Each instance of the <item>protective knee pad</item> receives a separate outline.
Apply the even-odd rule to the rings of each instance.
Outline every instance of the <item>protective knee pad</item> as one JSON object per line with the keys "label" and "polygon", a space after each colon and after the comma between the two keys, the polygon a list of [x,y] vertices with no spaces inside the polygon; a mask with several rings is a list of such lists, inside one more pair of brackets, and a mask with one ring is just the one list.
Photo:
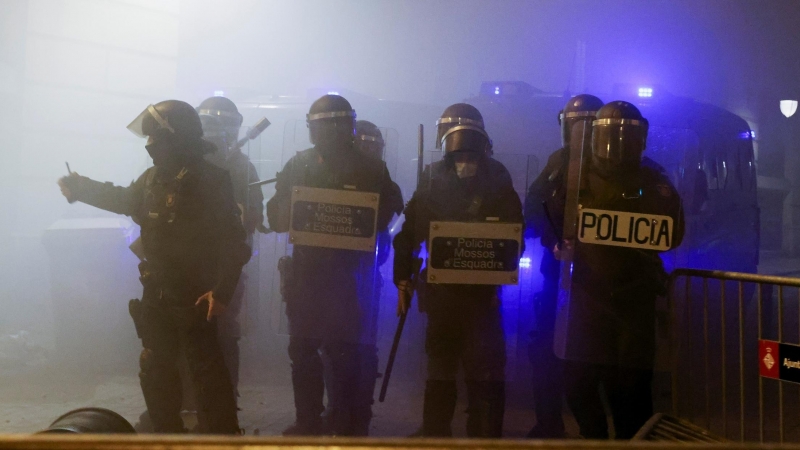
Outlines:
{"label": "protective knee pad", "polygon": [[288,355],[293,366],[315,365],[322,364],[317,345],[304,339],[290,338],[289,344],[287,349]]}
{"label": "protective knee pad", "polygon": [[150,349],[144,348],[140,354],[139,362],[140,372],[142,374],[148,373],[152,369],[154,362],[154,352]]}

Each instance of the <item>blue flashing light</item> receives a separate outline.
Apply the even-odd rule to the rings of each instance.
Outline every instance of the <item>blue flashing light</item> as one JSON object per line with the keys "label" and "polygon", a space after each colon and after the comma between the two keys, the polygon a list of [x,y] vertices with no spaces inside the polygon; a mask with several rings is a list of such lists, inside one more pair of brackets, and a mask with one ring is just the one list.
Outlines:
{"label": "blue flashing light", "polygon": [[739,134],[739,138],[744,139],[755,139],[755,132],[751,130],[752,131],[746,131]]}
{"label": "blue flashing light", "polygon": [[530,269],[532,264],[531,258],[529,257],[521,257],[519,261],[519,268],[522,269]]}
{"label": "blue flashing light", "polygon": [[329,91],[328,90],[327,95],[339,95],[339,92],[337,91]]}
{"label": "blue flashing light", "polygon": [[496,95],[500,95],[500,87],[498,86],[497,85],[494,89],[494,94]]}
{"label": "blue flashing light", "polygon": [[220,90],[215,90],[213,95],[216,97],[223,97],[224,95],[224,91]]}
{"label": "blue flashing light", "polygon": [[641,98],[651,98],[653,95],[653,88],[641,87],[638,90],[638,96]]}

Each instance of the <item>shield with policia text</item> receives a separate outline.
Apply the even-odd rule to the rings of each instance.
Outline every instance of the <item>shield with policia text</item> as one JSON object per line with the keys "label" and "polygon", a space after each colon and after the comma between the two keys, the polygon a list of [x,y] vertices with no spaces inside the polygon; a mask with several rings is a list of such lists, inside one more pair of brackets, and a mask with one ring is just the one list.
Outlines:
{"label": "shield with policia text", "polygon": [[552,250],[561,262],[554,345],[556,356],[570,361],[638,368],[652,368],[655,349],[656,296],[665,294],[667,277],[660,255],[677,247],[683,235],[683,212],[680,198],[667,170],[648,158],[646,151],[639,157],[635,139],[647,130],[646,122],[623,119],[603,119],[592,122],[586,120],[577,122],[572,126],[566,181],[545,204],[553,227],[560,227],[559,244]]}
{"label": "shield with policia text", "polygon": [[[455,314],[465,314],[484,297],[495,295],[499,303],[501,325],[505,340],[506,380],[515,380],[520,370],[527,367],[527,346],[532,310],[532,288],[540,279],[538,267],[541,250],[533,240],[524,241],[524,226],[521,207],[526,189],[538,171],[538,162],[534,156],[515,154],[496,154],[480,162],[473,176],[459,177],[454,156],[447,156],[441,151],[429,152],[425,159],[433,162],[426,167],[418,192],[425,191],[426,204],[415,203],[415,228],[423,265],[419,284],[423,285],[422,308],[426,309],[455,292],[465,292],[462,305]],[[477,327],[483,330],[491,328],[491,318],[487,317],[488,322]],[[491,342],[492,335],[481,338]]]}
{"label": "shield with policia text", "polygon": [[314,148],[308,140],[308,127],[298,121],[288,123],[285,130],[283,164],[276,185],[277,195],[268,207],[273,217],[279,217],[278,238],[281,243],[277,265],[275,290],[281,302],[273,305],[273,318],[279,325],[279,333],[297,337],[374,346],[377,332],[378,301],[382,282],[378,244],[391,219],[386,207],[391,177],[383,161],[347,148],[326,153]]}

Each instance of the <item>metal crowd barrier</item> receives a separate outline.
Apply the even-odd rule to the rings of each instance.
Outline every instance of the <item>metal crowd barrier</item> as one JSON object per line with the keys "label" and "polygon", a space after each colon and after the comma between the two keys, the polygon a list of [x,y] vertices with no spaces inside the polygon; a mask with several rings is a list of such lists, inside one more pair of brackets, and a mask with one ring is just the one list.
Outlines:
{"label": "metal crowd barrier", "polygon": [[718,444],[725,443],[728,441],[713,435],[706,430],[702,428],[682,420],[662,413],[658,413],[651,418],[637,433],[632,439],[632,441],[651,441],[668,442]]}
{"label": "metal crowd barrier", "polygon": [[[800,385],[761,376],[762,364],[771,370],[776,363],[780,370],[781,360],[763,356],[763,340],[771,341],[771,346],[781,342],[791,350],[800,343],[800,288],[800,278],[690,269],[676,269],[670,276],[671,349],[671,376],[672,414],[679,419],[698,426],[724,439],[742,442],[800,442]],[[792,340],[786,329],[794,329]],[[796,315],[786,314],[796,311]]]}

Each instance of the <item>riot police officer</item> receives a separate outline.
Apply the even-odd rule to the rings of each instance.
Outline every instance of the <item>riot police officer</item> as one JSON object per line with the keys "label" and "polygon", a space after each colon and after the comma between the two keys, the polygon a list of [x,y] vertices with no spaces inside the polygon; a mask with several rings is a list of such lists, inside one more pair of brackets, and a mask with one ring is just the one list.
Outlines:
{"label": "riot police officer", "polygon": [[[563,369],[560,361],[553,352],[553,340],[560,264],[553,255],[553,250],[559,243],[563,222],[550,222],[559,215],[549,213],[556,211],[557,205],[554,201],[553,193],[564,189],[568,170],[570,140],[574,123],[590,124],[604,103],[598,98],[588,94],[581,94],[570,99],[559,114],[558,121],[561,128],[562,147],[550,156],[546,166],[529,188],[525,202],[525,216],[528,236],[539,239],[545,249],[539,271],[544,276],[543,290],[534,296],[535,329],[531,334],[531,340],[528,351],[533,371],[534,406],[537,423],[527,435],[531,438],[563,438],[565,430],[562,413],[563,395]],[[588,159],[589,153],[588,148],[584,158]]]}
{"label": "riot police officer", "polygon": [[[242,215],[242,219],[248,238],[248,242],[252,248],[253,235],[264,219],[263,193],[260,188],[249,188],[249,183],[258,181],[258,174],[248,155],[244,154],[237,145],[240,129],[243,119],[236,106],[232,101],[224,97],[210,97],[202,102],[196,109],[203,125],[204,138],[217,146],[217,151],[205,156],[208,161],[228,172],[232,180],[234,197]],[[239,315],[244,302],[245,290],[245,275],[243,274],[225,313],[218,319],[219,339],[235,391],[237,390],[239,379],[239,347],[238,342],[241,336],[241,327],[239,321]]]}
{"label": "riot police officer", "polygon": [[[424,397],[422,435],[427,436],[452,436],[451,426],[457,399],[456,376],[460,364],[464,367],[468,399],[467,435],[471,437],[501,437],[505,402],[505,340],[502,325],[499,285],[429,284],[417,288],[424,292],[424,308],[428,317],[425,346],[428,359],[428,375]],[[522,210],[520,200],[514,189],[509,172],[502,164],[491,158],[491,142],[485,130],[480,112],[471,105],[461,103],[448,106],[437,123],[437,145],[444,153],[444,159],[428,166],[417,189],[405,209],[405,223],[395,239],[394,280],[398,288],[398,314],[405,314],[409,307],[412,290],[412,277],[425,278],[416,274],[415,261],[422,243],[427,241],[431,221],[483,222],[490,217],[500,221],[522,223]]]}
{"label": "riot police officer", "polygon": [[234,393],[217,338],[216,319],[231,300],[243,266],[250,256],[227,173],[204,160],[204,155],[214,150],[214,145],[203,140],[201,123],[196,111],[186,102],[167,100],[148,107],[127,127],[140,137],[148,137],[146,148],[155,164],[127,188],[99,182],[73,173],[59,180],[62,192],[70,202],[79,201],[113,212],[131,216],[140,226],[145,259],[140,268],[144,292],[140,303],[133,301],[131,311],[144,348],[140,358],[140,381],[146,404],[156,432],[180,433],[184,431],[180,410],[182,397],[176,360],[181,350],[185,354],[199,398],[198,422],[201,432],[235,434],[239,431]]}
{"label": "riot police officer", "polygon": [[[363,155],[380,160],[384,160],[385,142],[380,129],[374,123],[364,120],[358,120],[356,123],[356,147]],[[391,251],[391,237],[387,229],[378,236],[378,264],[383,265],[388,258]],[[403,211],[404,204],[400,187],[392,181],[391,197],[387,200],[387,204],[393,214],[399,215]]]}
{"label": "riot police officer", "polygon": [[[657,250],[578,241],[569,243],[566,248],[553,247],[557,259],[572,251],[572,274],[568,306],[559,311],[555,341],[556,354],[565,360],[565,382],[568,402],[585,438],[600,439],[608,437],[608,424],[598,392],[600,385],[604,388],[612,414],[617,439],[630,439],[653,413],[651,386],[655,348],[655,298],[666,293],[666,275]],[[591,158],[580,178],[580,208],[616,212],[665,216],[672,219],[673,229],[665,233],[672,249],[679,245],[684,233],[683,211],[678,193],[665,174],[655,166],[643,163],[642,153],[645,149],[649,124],[633,104],[615,100],[600,108],[592,125]],[[641,245],[653,244],[652,238]]]}
{"label": "riot police officer", "polygon": [[[357,423],[368,423],[372,402],[357,394],[361,383],[360,346],[368,342],[371,307],[374,290],[375,253],[295,244],[290,262],[283,272],[292,274],[284,291],[290,335],[288,352],[292,363],[292,377],[296,415],[296,423],[283,432],[287,435],[312,435],[322,433],[321,415],[323,411],[324,381],[320,350],[331,360],[331,376],[328,388],[335,400],[330,420],[335,435],[365,434],[365,429],[356,429]],[[362,156],[355,148],[355,112],[347,100],[337,95],[325,95],[313,103],[307,117],[310,138],[315,147],[297,153],[278,175],[275,195],[267,202],[267,214],[270,227],[277,232],[289,232],[292,190],[299,186],[341,191],[372,192],[379,194],[376,231],[385,230],[393,214],[392,208],[387,205],[391,198],[392,181],[385,164],[380,160]]]}

